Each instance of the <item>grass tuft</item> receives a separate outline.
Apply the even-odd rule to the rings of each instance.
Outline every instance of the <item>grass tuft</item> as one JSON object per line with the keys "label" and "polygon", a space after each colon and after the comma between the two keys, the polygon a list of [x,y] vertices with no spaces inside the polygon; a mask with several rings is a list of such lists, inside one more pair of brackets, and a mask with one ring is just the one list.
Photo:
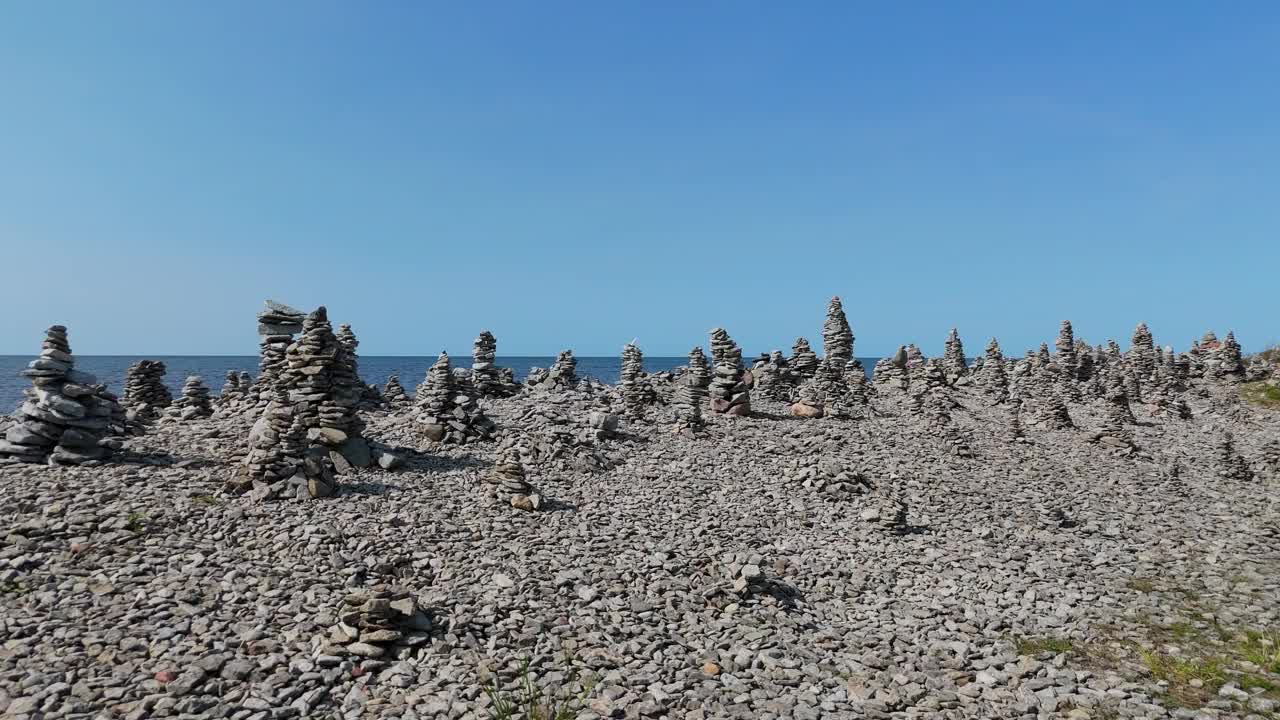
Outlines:
{"label": "grass tuft", "polygon": [[1071,653],[1076,652],[1076,648],[1070,639],[1041,637],[1039,638],[1019,638],[1015,641],[1017,653],[1021,655],[1033,656],[1042,653],[1049,652],[1054,654]]}
{"label": "grass tuft", "polygon": [[1241,384],[1239,391],[1241,399],[1246,402],[1266,408],[1280,409],[1280,386],[1268,381],[1259,381]]}
{"label": "grass tuft", "polygon": [[558,701],[544,696],[542,691],[534,681],[529,671],[529,662],[526,658],[522,664],[519,677],[519,687],[516,693],[508,694],[503,691],[496,678],[486,686],[485,692],[490,702],[488,713],[491,720],[571,720],[579,714],[587,696],[592,689],[590,685],[586,686],[581,697],[574,700]]}
{"label": "grass tuft", "polygon": [[145,527],[146,517],[143,513],[137,512],[131,512],[127,517],[125,527],[128,531],[135,533],[140,533]]}
{"label": "grass tuft", "polygon": [[193,503],[201,505],[213,505],[217,503],[217,498],[210,494],[193,495],[191,499]]}
{"label": "grass tuft", "polygon": [[1127,582],[1127,587],[1133,590],[1144,593],[1150,593],[1154,591],[1156,587],[1154,581],[1148,578],[1134,577]]}

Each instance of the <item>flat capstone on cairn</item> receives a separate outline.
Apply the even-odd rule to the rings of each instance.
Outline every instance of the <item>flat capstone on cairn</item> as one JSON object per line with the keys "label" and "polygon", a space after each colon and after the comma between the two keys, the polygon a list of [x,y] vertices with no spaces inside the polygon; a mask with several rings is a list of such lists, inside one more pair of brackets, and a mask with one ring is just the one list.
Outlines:
{"label": "flat capstone on cairn", "polygon": [[213,413],[213,401],[209,390],[201,376],[187,376],[179,398],[166,411],[166,418],[185,421],[210,417]]}
{"label": "flat capstone on cairn", "polygon": [[713,360],[713,377],[710,387],[710,405],[713,412],[735,416],[748,416],[751,412],[749,387],[745,381],[741,350],[723,328],[716,328],[711,331],[710,341]]}
{"label": "flat capstone on cairn", "polygon": [[627,415],[632,418],[643,418],[650,407],[656,402],[656,394],[644,371],[642,352],[633,341],[624,347],[621,358],[620,376],[621,392]]}
{"label": "flat capstone on cairn", "polygon": [[812,377],[817,368],[818,360],[816,353],[812,349],[806,338],[798,337],[794,344],[791,358],[789,359],[788,364],[792,371],[804,378]]}
{"label": "flat capstone on cairn", "polygon": [[447,353],[442,352],[430,369],[417,391],[418,416],[417,421],[424,435],[433,442],[463,444],[492,438],[497,429],[496,424],[485,415],[474,397],[458,391],[455,387],[455,380]]}
{"label": "flat capstone on cairn", "polygon": [[259,373],[251,395],[256,395],[256,404],[267,404],[273,397],[273,387],[287,367],[287,351],[295,336],[303,330],[305,314],[289,306],[270,300],[265,300],[265,309],[258,314],[258,333],[260,337],[260,352]]}
{"label": "flat capstone on cairn", "polygon": [[25,391],[26,399],[15,415],[16,423],[9,427],[0,441],[0,463],[41,463],[71,465],[97,463],[122,447],[122,440],[107,436],[116,427],[123,429],[126,413],[117,398],[99,384],[93,375],[75,370],[65,326],[55,325],[47,329],[40,356],[30,362],[20,374],[31,380],[33,386]]}
{"label": "flat capstone on cairn", "polygon": [[942,360],[942,364],[947,383],[951,385],[963,384],[968,375],[968,369],[962,342],[958,334],[958,330],[953,327],[950,331],[944,345],[944,352]]}

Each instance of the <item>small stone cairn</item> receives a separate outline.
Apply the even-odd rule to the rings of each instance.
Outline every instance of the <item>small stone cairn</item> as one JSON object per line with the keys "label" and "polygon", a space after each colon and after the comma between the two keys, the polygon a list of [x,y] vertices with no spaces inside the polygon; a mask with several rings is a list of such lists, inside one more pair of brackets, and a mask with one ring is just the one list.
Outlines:
{"label": "small stone cairn", "polygon": [[232,405],[244,397],[246,389],[241,386],[240,377],[239,373],[233,370],[228,370],[224,376],[224,382],[216,400],[216,405],[221,408]]}
{"label": "small stone cairn", "polygon": [[1243,456],[1236,450],[1231,432],[1224,432],[1216,447],[1216,456],[1217,472],[1220,477],[1243,481],[1252,480],[1253,473]]}
{"label": "small stone cairn", "polygon": [[741,350],[721,327],[711,331],[711,347],[714,366],[713,371],[714,375],[710,386],[711,408],[713,412],[737,416],[747,416],[751,413],[749,388],[744,379]]}
{"label": "small stone cairn", "polygon": [[17,422],[8,428],[0,442],[0,462],[43,463],[73,465],[101,461],[123,444],[118,440],[106,436],[113,427],[123,427],[125,412],[115,396],[107,392],[91,374],[75,370],[65,326],[55,325],[47,329],[40,356],[31,362],[21,374],[31,380],[34,386],[26,391],[26,399],[15,415]]}
{"label": "small stone cairn", "polygon": [[1005,402],[1010,396],[1009,379],[1005,369],[1004,359],[997,339],[993,337],[986,346],[980,381],[980,385],[984,391],[992,400],[995,405]]}
{"label": "small stone cairn", "polygon": [[817,377],[815,379],[805,383],[799,388],[796,401],[790,406],[789,411],[792,416],[803,418],[822,418],[825,412],[824,401],[825,393],[820,389]]}
{"label": "small stone cairn", "polygon": [[397,375],[391,375],[386,382],[383,392],[383,396],[387,403],[393,407],[402,405],[408,402],[408,396]]}
{"label": "small stone cairn", "polygon": [[874,367],[872,381],[875,387],[906,391],[909,384],[906,368],[907,356],[905,347],[900,347],[891,358],[880,358]]}
{"label": "small stone cairn", "polygon": [[462,444],[491,438],[496,430],[496,426],[483,412],[474,398],[468,395],[456,392],[448,355],[443,351],[417,390],[418,422],[427,438],[431,441]]}
{"label": "small stone cairn", "polygon": [[791,388],[783,374],[787,366],[785,358],[780,351],[775,351],[756,362],[752,369],[754,381],[753,389],[765,397],[782,403],[788,400],[791,392]]}
{"label": "small stone cairn", "polygon": [[503,502],[509,503],[514,508],[527,511],[533,511],[541,508],[542,498],[540,494],[534,492],[526,477],[525,460],[532,458],[532,452],[522,441],[513,437],[504,441],[498,451],[497,460],[492,468],[484,477],[484,482],[490,486],[489,494]]}
{"label": "small stone cairn", "polygon": [[548,381],[552,384],[560,387],[569,388],[575,387],[579,381],[576,372],[577,361],[571,350],[564,350],[559,353],[555,362],[548,371]]}
{"label": "small stone cairn", "polygon": [[[246,492],[256,484],[259,488],[258,495],[263,499],[281,489],[280,482],[292,478],[301,465],[305,447],[306,426],[300,415],[295,417],[287,392],[282,387],[276,387],[273,392],[273,400],[267,405],[250,438],[250,448],[244,464],[245,471],[232,479],[227,485],[228,492],[239,494]],[[305,478],[300,478],[298,483],[305,486]]]}
{"label": "small stone cairn", "polygon": [[172,404],[173,398],[163,379],[166,372],[166,366],[162,361],[148,360],[141,360],[132,364],[127,370],[124,387],[123,404],[132,418],[139,420],[154,419],[164,409]]}
{"label": "small stone cairn", "polygon": [[811,348],[807,339],[800,337],[794,342],[792,355],[788,362],[788,366],[796,373],[803,378],[812,377],[816,371],[818,363],[817,355]]}
{"label": "small stone cairn", "polygon": [[272,388],[287,367],[287,351],[295,335],[302,332],[305,318],[304,313],[284,304],[269,300],[265,300],[266,308],[258,314],[258,333],[261,338],[260,349],[259,375],[255,387],[258,396],[257,401],[262,404],[270,402],[273,397]]}
{"label": "small stone cairn", "polygon": [[877,502],[872,506],[862,511],[861,516],[862,520],[874,524],[888,534],[903,534],[908,527],[908,508],[901,480],[895,475],[891,474],[884,486],[878,494]]}
{"label": "small stone cairn", "polygon": [[373,659],[387,657],[403,659],[411,656],[416,649],[430,642],[431,620],[419,607],[413,595],[408,589],[380,584],[350,594],[343,598],[338,622],[328,635],[332,645],[325,649],[325,654],[354,656]]}
{"label": "small stone cairn", "polygon": [[1219,376],[1229,382],[1240,382],[1243,378],[1245,371],[1242,359],[1242,350],[1235,338],[1233,331],[1229,330],[1216,354]]}
{"label": "small stone cairn", "polygon": [[167,410],[167,417],[185,421],[190,420],[210,417],[213,413],[213,404],[211,394],[201,377],[192,375],[187,377],[180,396]]}

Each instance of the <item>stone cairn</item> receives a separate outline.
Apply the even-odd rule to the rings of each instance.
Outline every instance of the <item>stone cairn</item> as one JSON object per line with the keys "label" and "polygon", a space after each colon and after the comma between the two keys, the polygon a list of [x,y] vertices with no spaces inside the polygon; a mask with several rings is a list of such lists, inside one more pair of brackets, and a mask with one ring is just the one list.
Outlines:
{"label": "stone cairn", "polygon": [[1146,324],[1140,322],[1135,330],[1131,339],[1131,346],[1126,358],[1127,363],[1132,369],[1140,383],[1149,382],[1156,363],[1156,353],[1153,338]]}
{"label": "stone cairn", "polygon": [[1133,449],[1133,436],[1129,426],[1137,422],[1131,410],[1128,398],[1122,386],[1116,384],[1108,393],[1105,399],[1102,429],[1093,436],[1094,441],[1108,447],[1124,450]]}
{"label": "stone cairn", "polygon": [[498,397],[510,395],[511,388],[502,382],[501,376],[496,364],[496,350],[497,342],[495,336],[487,330],[483,330],[475,340],[473,344],[471,375],[474,389],[479,397]]}
{"label": "stone cairn", "polygon": [[220,407],[230,406],[245,396],[246,389],[241,384],[239,373],[233,370],[228,370],[224,376],[224,383],[217,397],[216,404]]}
{"label": "stone cairn", "polygon": [[1035,415],[1032,422],[1036,427],[1046,430],[1062,430],[1074,428],[1074,424],[1069,414],[1067,407],[1060,394],[1055,379],[1049,373],[1041,372],[1036,372],[1031,384],[1030,391],[1034,398]]}
{"label": "stone cairn", "polygon": [[948,384],[954,385],[967,375],[968,370],[962,342],[958,334],[957,328],[952,327],[945,342],[942,362],[944,371]]}
{"label": "stone cairn", "polygon": [[882,358],[874,365],[872,383],[878,388],[882,387],[905,391],[909,383],[906,368],[907,356],[905,348],[900,346],[891,358]]}
{"label": "stone cairn", "polygon": [[[802,415],[808,417],[821,416],[823,402],[834,410],[842,407],[846,399],[845,369],[849,361],[853,359],[854,338],[838,295],[830,300],[823,326],[824,355],[814,375],[816,387],[809,390],[809,401],[817,399],[819,414]],[[816,406],[801,402],[801,411],[812,413]]]}
{"label": "stone cairn", "polygon": [[711,370],[703,350],[702,346],[696,346],[689,352],[687,373],[691,380],[691,385],[704,389],[709,387],[711,379]]}
{"label": "stone cairn", "polygon": [[854,338],[840,299],[837,295],[830,299],[823,327],[824,358],[831,358],[839,360],[839,367],[843,368],[848,361],[853,358]]}
{"label": "stone cairn", "polygon": [[161,411],[173,403],[173,397],[163,380],[167,366],[161,361],[141,360],[129,366],[125,378],[123,402],[131,420],[140,421],[155,419]]}
{"label": "stone cairn", "polygon": [[891,474],[889,479],[884,485],[880,492],[877,504],[862,511],[861,516],[864,521],[875,523],[883,531],[890,534],[902,534],[908,529],[908,509],[902,484],[897,476]]}
{"label": "stone cairn", "polygon": [[542,502],[541,495],[534,492],[526,477],[524,462],[526,458],[532,458],[532,451],[520,440],[513,436],[504,441],[498,450],[497,460],[489,473],[484,476],[484,481],[490,486],[489,494],[517,509],[531,511],[540,509]]}
{"label": "stone cairn", "polygon": [[713,359],[713,378],[710,385],[711,407],[713,412],[737,416],[746,416],[750,414],[750,392],[744,378],[741,349],[732,340],[725,330],[716,327],[711,333],[710,341]]}
{"label": "stone cairn", "polygon": [[986,346],[981,375],[979,384],[986,394],[992,398],[994,404],[1004,403],[1009,397],[1009,379],[1005,369],[1004,358],[997,340],[994,336]]}
{"label": "stone cairn", "polygon": [[1233,382],[1239,382],[1243,377],[1245,370],[1242,359],[1242,350],[1235,338],[1233,331],[1228,331],[1217,353],[1219,375],[1224,379]]}
{"label": "stone cairn", "polygon": [[31,380],[33,387],[25,391],[26,399],[15,415],[17,422],[8,428],[0,444],[0,462],[78,464],[102,460],[123,444],[118,440],[105,437],[112,427],[124,425],[124,411],[116,397],[106,391],[93,375],[75,370],[65,326],[55,325],[47,329],[40,356],[31,362],[21,374]]}
{"label": "stone cairn", "polygon": [[172,418],[187,420],[210,417],[213,413],[213,407],[211,393],[201,377],[193,375],[186,378],[180,397],[168,408],[167,415]]}
{"label": "stone cairn", "polygon": [[1067,320],[1062,320],[1058,336],[1055,342],[1055,360],[1067,378],[1071,380],[1079,379],[1078,368],[1077,347],[1071,322]]}
{"label": "stone cairn", "polygon": [[418,414],[417,420],[427,438],[432,441],[462,444],[491,438],[496,430],[496,426],[483,412],[474,398],[463,393],[456,392],[448,354],[442,351],[436,363],[432,365],[417,392]]}
{"label": "stone cairn", "polygon": [[817,356],[811,348],[809,343],[804,337],[798,337],[793,346],[793,352],[788,364],[792,371],[804,378],[812,377],[816,371],[818,363]]}
{"label": "stone cairn", "polygon": [[387,656],[398,659],[410,657],[416,649],[430,643],[431,620],[419,607],[412,593],[407,589],[380,584],[349,594],[343,599],[338,622],[329,633],[331,645],[321,649],[328,655],[351,655],[364,658],[380,658]]}
{"label": "stone cairn", "polygon": [[698,383],[696,376],[692,373],[687,373],[678,379],[672,404],[675,417],[675,432],[696,432],[703,427],[702,407],[706,403],[707,389]]}
{"label": "stone cairn", "polygon": [[870,390],[866,373],[862,363],[855,358],[846,363],[845,374],[845,385],[847,389],[847,399],[852,404],[862,406],[868,406]]}
{"label": "stone cairn", "polygon": [[397,375],[391,375],[386,382],[383,392],[383,396],[387,403],[393,407],[406,403],[409,399],[405,390],[401,384]]}
{"label": "stone cairn", "polygon": [[1229,432],[1224,432],[1216,447],[1216,462],[1218,469],[1218,475],[1224,478],[1245,481],[1252,479],[1253,474],[1248,464],[1240,453],[1235,449],[1233,435]]}
{"label": "stone cairn", "polygon": [[356,410],[360,395],[360,387],[354,376],[353,360],[334,334],[325,309],[322,305],[305,318],[302,336],[287,349],[287,367],[277,383],[287,391],[295,414],[306,428],[307,447],[303,463],[306,488],[299,488],[297,495],[301,497],[304,491],[312,497],[327,497],[336,490],[336,474],[350,470],[352,465],[363,466],[368,465],[367,445],[360,436],[362,429]]}
{"label": "stone cairn", "polygon": [[643,367],[643,355],[637,345],[633,342],[627,344],[622,351],[620,374],[621,393],[628,417],[639,418],[644,416],[648,407],[652,406],[656,400],[655,391],[645,375]]}
{"label": "stone cairn", "polygon": [[805,383],[799,388],[796,401],[790,406],[789,411],[792,416],[804,418],[822,418],[825,412],[824,403],[825,392],[819,388],[817,378],[815,380]]}
{"label": "stone cairn", "polygon": [[785,366],[785,359],[780,351],[774,351],[767,355],[762,355],[753,365],[751,369],[754,382],[753,389],[765,397],[779,401],[786,401],[790,394],[790,389],[785,383],[782,376],[782,371]]}
{"label": "stone cairn", "polygon": [[576,386],[578,382],[576,371],[576,359],[571,350],[563,350],[558,355],[556,360],[548,371],[548,381],[555,385],[568,388]]}
{"label": "stone cairn", "polygon": [[1029,441],[1025,434],[1025,430],[1021,421],[1021,415],[1023,411],[1021,400],[1017,405],[1012,405],[1009,414],[1009,421],[1007,425],[1007,437],[1010,442],[1015,443],[1027,443]]}
{"label": "stone cairn", "polygon": [[302,331],[305,317],[303,313],[289,306],[270,300],[265,300],[266,308],[258,314],[258,333],[261,338],[259,372],[255,387],[257,404],[267,404],[273,397],[273,387],[287,367],[287,351],[295,335]]}
{"label": "stone cairn", "polygon": [[[244,464],[245,472],[233,478],[227,485],[227,490],[234,494],[241,494],[258,485],[258,499],[264,499],[280,487],[276,483],[292,478],[300,467],[305,449],[306,427],[301,416],[295,416],[286,389],[277,386],[273,392],[273,400],[267,405],[250,438],[250,448]],[[300,480],[299,485],[306,485]]]}
{"label": "stone cairn", "polygon": [[1265,471],[1269,473],[1272,478],[1280,478],[1280,440],[1271,440],[1263,446],[1261,453],[1261,465]]}

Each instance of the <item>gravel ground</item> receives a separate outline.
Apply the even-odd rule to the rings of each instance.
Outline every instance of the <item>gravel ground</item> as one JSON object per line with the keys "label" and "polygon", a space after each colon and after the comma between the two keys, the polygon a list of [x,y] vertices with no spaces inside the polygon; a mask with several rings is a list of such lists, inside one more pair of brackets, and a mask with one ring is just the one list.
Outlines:
{"label": "gravel ground", "polygon": [[[710,417],[703,435],[672,434],[667,407],[654,409],[652,422],[624,421],[622,436],[527,465],[528,479],[546,500],[539,512],[523,512],[491,497],[482,479],[496,456],[497,444],[437,447],[417,437],[408,412],[368,411],[366,436],[407,460],[397,472],[366,468],[346,477],[336,498],[259,503],[221,491],[242,455],[251,417],[220,414],[203,421],[162,423],[129,443],[134,461],[93,468],[0,466],[0,713],[7,717],[319,717],[498,718],[527,682],[569,718],[1171,717],[1274,718],[1280,694],[1280,480],[1265,472],[1248,481],[1219,477],[1214,446],[1227,428],[1246,459],[1259,464],[1264,443],[1280,439],[1280,414],[1235,402],[1235,388],[1223,385],[1192,401],[1193,420],[1148,420],[1139,407],[1133,456],[1088,441],[1102,421],[1102,403],[1070,405],[1078,431],[1027,432],[1028,443],[1009,442],[1006,409],[992,408],[976,390],[953,390],[973,458],[958,457],[924,422],[905,415],[905,395],[882,394],[865,420],[790,418],[782,405],[756,397],[751,418]],[[429,619],[404,642],[361,656],[334,642],[347,595],[384,583],[407,590]],[[485,410],[508,432],[541,437],[540,409],[553,406],[577,424],[602,403],[599,394],[564,392],[486,401]],[[895,495],[906,502],[905,524],[888,527]]]}

